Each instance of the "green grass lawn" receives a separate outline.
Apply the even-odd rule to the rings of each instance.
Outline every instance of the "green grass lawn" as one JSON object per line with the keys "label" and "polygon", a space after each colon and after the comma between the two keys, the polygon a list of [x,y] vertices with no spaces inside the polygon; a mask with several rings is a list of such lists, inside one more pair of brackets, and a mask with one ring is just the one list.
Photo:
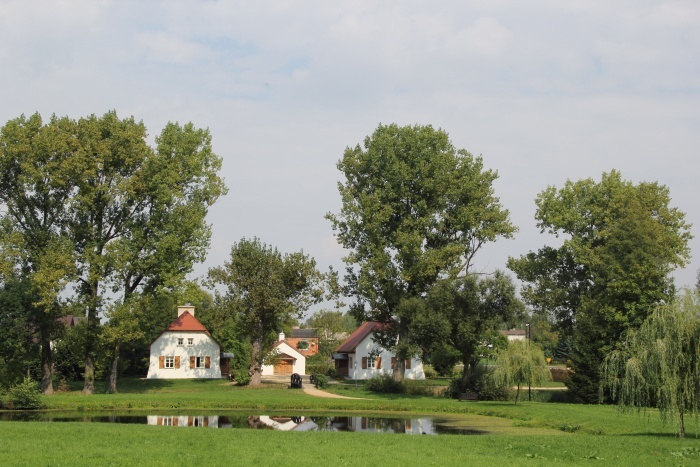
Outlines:
{"label": "green grass lawn", "polygon": [[481,415],[479,421],[497,434],[473,436],[451,435],[426,436],[356,433],[290,433],[265,430],[177,428],[136,425],[72,423],[0,422],[0,465],[158,465],[191,463],[221,465],[237,464],[322,463],[326,465],[523,465],[690,465],[700,463],[700,449],[698,424],[688,423],[686,440],[676,439],[674,426],[662,426],[655,411],[649,411],[647,415],[623,414],[609,406],[535,402],[525,402],[516,406],[511,402],[461,402],[437,397],[382,395],[366,392],[353,386],[335,386],[333,390],[362,400],[315,398],[297,390],[286,389],[286,384],[266,384],[260,389],[237,387],[221,381],[149,381],[126,379],[121,382],[119,394],[83,396],[79,391],[63,393],[44,398],[46,406],[52,410],[87,412],[123,411],[215,414],[227,409],[262,414],[274,411],[300,415],[346,412],[370,414],[432,415],[449,416],[455,424],[469,425],[471,415]]}

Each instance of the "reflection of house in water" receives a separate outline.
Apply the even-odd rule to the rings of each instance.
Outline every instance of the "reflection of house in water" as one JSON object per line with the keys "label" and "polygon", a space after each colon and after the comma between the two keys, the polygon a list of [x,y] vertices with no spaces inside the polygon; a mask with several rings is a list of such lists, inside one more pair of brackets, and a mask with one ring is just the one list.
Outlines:
{"label": "reflection of house in water", "polygon": [[260,423],[279,431],[314,431],[318,429],[318,425],[310,418],[306,417],[261,416],[256,417],[256,418]]}
{"label": "reflection of house in water", "polygon": [[356,416],[357,417],[333,417],[331,424],[334,430],[339,431],[369,432],[392,433],[419,434],[437,434],[432,419],[426,418],[402,419],[372,418]]}
{"label": "reflection of house in water", "polygon": [[166,416],[162,415],[149,415],[147,418],[147,425],[165,426],[186,427],[200,427],[219,428],[219,416],[202,416],[180,415],[170,415]]}

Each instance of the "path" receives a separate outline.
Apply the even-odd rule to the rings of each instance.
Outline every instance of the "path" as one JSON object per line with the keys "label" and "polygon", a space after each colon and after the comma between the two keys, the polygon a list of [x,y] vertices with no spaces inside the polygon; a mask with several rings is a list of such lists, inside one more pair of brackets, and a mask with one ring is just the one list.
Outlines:
{"label": "path", "polygon": [[359,400],[363,398],[359,398],[344,396],[340,395],[317,389],[313,385],[309,384],[303,384],[302,388],[305,393],[312,396],[317,397],[325,398],[348,399],[352,399]]}

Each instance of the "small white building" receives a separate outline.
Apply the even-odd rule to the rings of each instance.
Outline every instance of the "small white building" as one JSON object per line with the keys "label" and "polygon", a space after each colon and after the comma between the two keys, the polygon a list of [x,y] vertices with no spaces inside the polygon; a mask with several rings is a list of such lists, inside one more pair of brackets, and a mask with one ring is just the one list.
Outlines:
{"label": "small white building", "polygon": [[526,340],[527,336],[527,330],[512,329],[514,330],[498,330],[499,334],[505,336],[509,342],[519,340]]}
{"label": "small white building", "polygon": [[[222,369],[221,346],[210,334],[207,330],[194,316],[194,307],[188,305],[178,307],[178,316],[158,338],[154,340],[150,347],[150,361],[147,379],[169,379],[222,378]],[[228,373],[228,359],[224,359],[224,370]]]}
{"label": "small white building", "polygon": [[286,342],[284,333],[279,333],[278,340],[273,347],[274,361],[270,364],[263,364],[261,374],[264,376],[288,376],[294,374],[305,375],[305,361],[306,357]]}
{"label": "small white building", "polygon": [[[335,368],[338,373],[353,379],[365,380],[381,374],[392,374],[396,359],[395,355],[373,341],[373,333],[382,328],[383,324],[375,322],[365,322],[348,337],[338,348],[333,356],[335,363]],[[404,377],[408,379],[421,380],[425,378],[422,362],[419,358],[406,359]]]}

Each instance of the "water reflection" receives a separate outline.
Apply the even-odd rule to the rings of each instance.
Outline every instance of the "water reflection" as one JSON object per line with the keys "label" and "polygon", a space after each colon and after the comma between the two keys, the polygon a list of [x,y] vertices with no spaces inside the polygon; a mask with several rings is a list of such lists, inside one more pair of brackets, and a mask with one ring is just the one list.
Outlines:
{"label": "water reflection", "polygon": [[146,424],[156,426],[204,428],[233,428],[266,429],[282,431],[313,431],[336,432],[344,431],[357,432],[420,434],[432,435],[437,434],[487,434],[487,431],[467,428],[457,428],[448,425],[449,420],[429,417],[405,418],[372,417],[362,416],[313,416],[261,415],[241,415],[237,414],[217,415],[94,415],[71,416],[49,413],[33,412],[16,412],[0,414],[0,420],[7,421],[85,422],[106,423]]}

